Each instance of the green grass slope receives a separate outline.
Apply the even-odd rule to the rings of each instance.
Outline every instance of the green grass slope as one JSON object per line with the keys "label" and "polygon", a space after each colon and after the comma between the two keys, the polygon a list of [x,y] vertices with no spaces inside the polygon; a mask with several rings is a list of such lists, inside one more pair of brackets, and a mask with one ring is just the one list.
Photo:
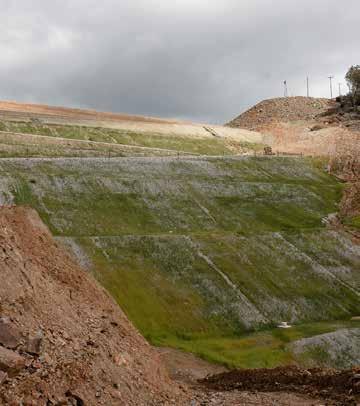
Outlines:
{"label": "green grass slope", "polygon": [[[322,220],[329,214],[335,212],[342,193],[342,185],[327,175],[310,159],[253,157],[231,158],[166,158],[74,159],[0,159],[0,201],[33,205],[58,239],[72,247],[79,259],[111,293],[142,333],[154,343],[175,346],[198,353],[206,358],[238,366],[269,366],[292,359],[286,347],[287,338],[278,338],[272,328],[283,319],[306,326],[316,321],[346,319],[357,314],[360,307],[360,249],[344,234],[326,228]],[[320,323],[314,332],[332,332],[336,327]],[[309,336],[308,329],[299,326],[299,333],[296,337]],[[252,331],[259,331],[252,336],[242,337]],[[255,344],[250,348],[246,340]]]}
{"label": "green grass slope", "polygon": [[[0,157],[18,156],[23,157],[28,156],[32,157],[45,156],[49,157],[66,156],[102,156],[106,156],[109,152],[114,156],[124,156],[139,155],[138,147],[142,147],[167,150],[192,154],[211,155],[231,155],[235,152],[259,151],[263,149],[263,144],[231,140],[218,137],[210,137],[206,138],[157,133],[153,132],[139,132],[128,130],[115,129],[75,125],[55,124],[45,124],[41,122],[15,121],[0,120],[0,131],[24,134],[30,134],[63,139],[89,141],[108,144],[108,148],[93,145],[91,150],[87,145],[87,151],[79,151],[80,147],[75,151],[66,149],[63,145],[59,145],[57,149],[47,147],[43,144],[30,146],[28,138],[22,143],[16,139],[16,143],[8,140],[0,142]],[[119,148],[112,150],[114,145],[128,147],[119,154]],[[147,155],[153,155],[150,150]]]}

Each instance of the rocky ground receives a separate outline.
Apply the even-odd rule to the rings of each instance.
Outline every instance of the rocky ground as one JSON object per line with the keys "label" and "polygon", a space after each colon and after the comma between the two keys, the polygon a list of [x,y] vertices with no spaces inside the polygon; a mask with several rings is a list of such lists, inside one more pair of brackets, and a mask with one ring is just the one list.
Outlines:
{"label": "rocky ground", "polygon": [[88,274],[81,270],[54,240],[35,212],[30,209],[18,207],[2,208],[0,212],[0,260],[1,264],[0,305],[0,405],[110,405],[114,404],[135,405],[154,405],[182,403],[185,397],[183,391],[170,380],[156,353],[132,326],[119,308]]}
{"label": "rocky ground", "polygon": [[190,354],[169,348],[162,348],[157,350],[160,354],[161,359],[170,375],[175,380],[191,388],[192,396],[189,405],[193,406],[210,405],[230,406],[235,405],[334,405],[356,405],[360,398],[360,369],[354,369],[340,372],[335,370],[317,368],[307,369],[301,369],[293,366],[270,369],[246,370],[230,371],[223,367],[211,364]]}
{"label": "rocky ground", "polygon": [[300,97],[289,97],[287,98],[280,98],[265,100],[259,103],[250,109],[228,123],[227,126],[237,128],[245,128],[251,130],[261,131],[266,126],[272,123],[279,122],[288,122],[304,120],[308,121],[312,120],[321,113],[325,113],[334,103],[327,99]]}
{"label": "rocky ground", "polygon": [[274,152],[293,153],[297,154],[331,156],[341,156],[350,155],[354,157],[360,154],[360,106],[353,107],[347,98],[339,98],[335,100],[300,97],[291,97],[266,100],[243,113],[226,125],[233,128],[244,128],[259,131],[265,136],[264,141],[273,147]]}
{"label": "rocky ground", "polygon": [[287,392],[304,394],[323,399],[327,404],[346,405],[357,405],[360,400],[360,368],[355,368],[351,370],[340,371],[332,370],[325,370],[318,368],[304,370],[294,366],[280,367],[273,369],[241,370],[231,371],[205,378],[200,382],[207,387],[213,390],[224,391],[247,390],[263,392]]}

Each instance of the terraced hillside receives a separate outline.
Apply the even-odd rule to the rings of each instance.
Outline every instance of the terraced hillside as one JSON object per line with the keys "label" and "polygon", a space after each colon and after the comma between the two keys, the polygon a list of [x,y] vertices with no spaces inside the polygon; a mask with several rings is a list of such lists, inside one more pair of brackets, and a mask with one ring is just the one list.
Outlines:
{"label": "terraced hillside", "polygon": [[[337,211],[343,186],[323,172],[323,164],[309,159],[240,157],[236,158],[194,158],[150,158],[77,159],[4,159],[0,160],[0,203],[29,204],[36,209],[58,239],[72,248],[82,265],[89,269],[112,294],[143,334],[155,344],[170,345],[194,351],[211,359],[235,365],[268,366],[287,361],[292,356],[285,344],[295,339],[333,331],[354,322],[311,324],[315,321],[346,319],[356,315],[360,307],[360,248],[345,234],[326,227],[326,216]],[[298,334],[280,337],[272,328],[282,320],[300,324]],[[238,337],[258,329],[266,331],[247,338],[252,345],[242,345]]]}
{"label": "terraced hillside", "polygon": [[229,129],[221,128],[226,133],[220,135],[214,130],[200,126],[196,127],[178,126],[175,130],[181,130],[181,134],[172,133],[171,128],[164,124],[157,128],[134,129],[130,128],[118,128],[107,125],[95,126],[93,122],[66,124],[45,123],[39,120],[12,120],[6,119],[0,120],[0,157],[16,156],[21,157],[62,157],[137,156],[158,156],[184,154],[207,155],[227,155],[258,151],[263,150],[262,136],[257,133],[253,133],[240,130],[228,134]]}

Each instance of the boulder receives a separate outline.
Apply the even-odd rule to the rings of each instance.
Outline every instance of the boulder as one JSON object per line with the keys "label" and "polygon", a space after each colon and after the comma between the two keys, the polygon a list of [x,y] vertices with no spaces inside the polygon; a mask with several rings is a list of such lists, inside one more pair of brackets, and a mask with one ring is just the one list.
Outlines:
{"label": "boulder", "polygon": [[10,349],[14,349],[20,344],[21,340],[21,334],[20,332],[13,323],[11,323],[9,319],[5,317],[1,317],[0,320],[0,345]]}
{"label": "boulder", "polygon": [[11,350],[5,348],[0,346],[0,371],[7,373],[11,377],[17,375],[21,370],[25,368],[25,358],[21,356],[17,353]]}
{"label": "boulder", "polygon": [[25,351],[30,354],[33,355],[40,355],[42,346],[43,335],[42,331],[40,331],[34,336],[29,336],[27,339],[25,346]]}

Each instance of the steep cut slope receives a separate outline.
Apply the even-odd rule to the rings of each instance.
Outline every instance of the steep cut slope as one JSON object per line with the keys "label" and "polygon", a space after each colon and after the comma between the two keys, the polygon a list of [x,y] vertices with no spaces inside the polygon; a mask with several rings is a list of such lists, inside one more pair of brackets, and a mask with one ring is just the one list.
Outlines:
{"label": "steep cut slope", "polygon": [[119,308],[88,274],[82,271],[54,240],[34,210],[20,207],[2,208],[0,213],[0,404],[55,405],[115,405],[161,405],[176,397],[181,405],[182,395],[170,381],[158,360],[158,356],[132,326]]}
{"label": "steep cut slope", "polygon": [[[327,216],[337,211],[342,189],[341,184],[329,176],[310,159],[245,157],[241,158],[186,158],[58,159],[5,159],[0,162],[2,185],[1,201],[33,205],[59,240],[71,247],[79,259],[113,295],[130,318],[151,342],[195,350],[223,362],[232,362],[236,365],[265,365],[282,361],[286,355],[280,349],[276,357],[266,348],[249,358],[235,359],[235,354],[224,351],[232,347],[222,337],[233,338],[258,328],[270,328],[283,320],[299,323],[350,318],[357,315],[360,304],[359,279],[360,247],[354,244],[348,235],[325,226]],[[324,329],[316,328],[314,334],[331,331],[326,324]],[[209,339],[193,346],[193,342],[204,337]],[[217,347],[210,339],[220,339]],[[308,334],[305,328],[297,337]]]}
{"label": "steep cut slope", "polygon": [[305,120],[312,120],[318,115],[327,111],[332,104],[333,104],[331,100],[325,99],[301,97],[297,97],[279,98],[266,100],[262,101],[225,125],[235,128],[243,128],[260,131],[266,126],[272,123],[281,122],[287,122]]}

